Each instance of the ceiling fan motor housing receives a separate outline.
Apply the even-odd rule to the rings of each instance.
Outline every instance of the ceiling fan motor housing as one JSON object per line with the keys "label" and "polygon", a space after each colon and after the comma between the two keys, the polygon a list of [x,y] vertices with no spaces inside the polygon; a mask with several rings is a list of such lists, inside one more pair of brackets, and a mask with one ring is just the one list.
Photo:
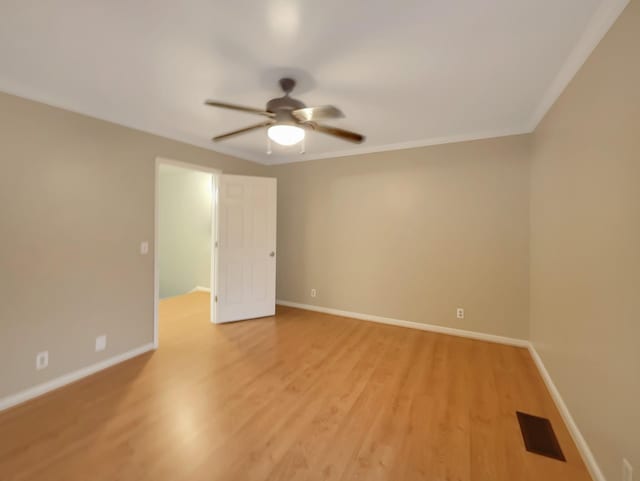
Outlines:
{"label": "ceiling fan motor housing", "polygon": [[290,97],[287,95],[282,97],[273,99],[268,102],[266,106],[266,110],[275,114],[275,121],[279,123],[281,122],[292,123],[299,123],[291,113],[292,111],[307,107],[304,103],[296,99]]}

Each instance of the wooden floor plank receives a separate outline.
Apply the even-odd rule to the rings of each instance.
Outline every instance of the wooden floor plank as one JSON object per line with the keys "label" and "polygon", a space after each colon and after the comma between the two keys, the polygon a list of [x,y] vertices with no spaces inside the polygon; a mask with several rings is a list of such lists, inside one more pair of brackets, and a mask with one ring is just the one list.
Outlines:
{"label": "wooden floor plank", "polygon": [[[0,414],[0,481],[219,481],[341,481],[453,480],[462,481],[588,481],[585,466],[527,351],[519,348],[281,307],[274,317],[222,325],[208,323],[208,294],[194,293],[160,302],[160,350],[141,356]],[[550,418],[567,459],[567,464],[525,451],[515,414],[516,409]]]}

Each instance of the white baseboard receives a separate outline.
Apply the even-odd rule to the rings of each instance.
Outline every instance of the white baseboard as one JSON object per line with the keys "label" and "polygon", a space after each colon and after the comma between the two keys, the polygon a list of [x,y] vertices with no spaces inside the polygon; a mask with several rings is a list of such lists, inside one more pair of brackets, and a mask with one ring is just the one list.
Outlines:
{"label": "white baseboard", "polygon": [[529,343],[529,351],[533,360],[537,367],[565,423],[594,481],[607,481],[601,470],[586,440],[579,429],[559,391],[555,385],[540,356],[532,343]]}
{"label": "white baseboard", "polygon": [[489,334],[416,322],[396,319],[373,315],[335,309],[281,300],[275,302],[280,305],[324,313],[345,317],[391,325],[427,331],[485,341],[527,348],[530,346],[527,340],[512,338]]}
{"label": "white baseboard", "polygon": [[199,286],[195,286],[190,292],[190,293],[199,292],[206,292],[210,293],[211,291],[211,289],[207,287]]}
{"label": "white baseboard", "polygon": [[96,373],[100,371],[135,357],[155,349],[153,342],[97,363],[59,377],[9,396],[0,399],[0,411],[2,411],[47,393]]}
{"label": "white baseboard", "polygon": [[[275,302],[280,305],[345,317],[426,331],[527,348],[547,387],[594,481],[607,481],[602,472],[593,454],[553,381],[542,360],[532,343],[525,340],[414,322],[311,305],[281,300]],[[0,399],[0,412],[59,388],[110,367],[155,349],[155,345],[150,343],[140,347],[28,389],[7,397]],[[205,288],[196,288],[195,292]]]}
{"label": "white baseboard", "polygon": [[561,415],[594,481],[607,481],[602,472],[592,452],[550,376],[539,355],[530,341],[445,327],[421,323],[347,311],[281,300],[275,302],[280,305],[368,321],[397,326],[451,335],[527,348],[549,391],[555,404]]}

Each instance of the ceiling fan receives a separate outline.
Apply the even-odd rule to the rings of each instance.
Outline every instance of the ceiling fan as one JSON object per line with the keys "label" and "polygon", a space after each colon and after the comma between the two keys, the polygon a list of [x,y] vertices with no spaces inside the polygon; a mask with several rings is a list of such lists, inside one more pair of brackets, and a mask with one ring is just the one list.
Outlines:
{"label": "ceiling fan", "polygon": [[344,114],[336,107],[329,105],[314,107],[308,107],[302,102],[289,96],[296,84],[295,80],[291,78],[282,78],[279,82],[280,86],[284,92],[284,96],[268,100],[265,110],[210,100],[205,101],[206,105],[261,115],[269,119],[260,123],[241,129],[216,136],[211,140],[218,142],[234,136],[265,128],[269,139],[281,145],[290,146],[300,143],[305,137],[305,130],[310,130],[326,134],[354,143],[362,143],[366,139],[363,135],[339,128],[317,123],[324,120],[343,118]]}

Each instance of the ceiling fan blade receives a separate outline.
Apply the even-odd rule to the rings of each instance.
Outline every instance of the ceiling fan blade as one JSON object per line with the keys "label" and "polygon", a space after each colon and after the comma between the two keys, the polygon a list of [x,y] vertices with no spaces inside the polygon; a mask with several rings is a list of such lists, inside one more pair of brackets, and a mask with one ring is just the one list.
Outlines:
{"label": "ceiling fan blade", "polygon": [[315,124],[311,124],[312,128],[316,131],[337,137],[343,140],[358,144],[364,142],[365,138],[363,135],[357,133],[342,129],[338,128],[314,123]]}
{"label": "ceiling fan blade", "polygon": [[241,129],[223,134],[217,136],[212,139],[215,142],[221,141],[231,137],[249,132],[255,130],[267,127],[274,123],[271,121],[267,121],[257,124]]}
{"label": "ceiling fan blade", "polygon": [[273,118],[275,115],[274,113],[259,109],[248,107],[232,104],[210,100],[206,100],[204,104],[211,106],[233,110],[256,114],[265,116]]}
{"label": "ceiling fan blade", "polygon": [[344,118],[344,113],[334,106],[328,105],[324,105],[326,106],[310,107],[298,109],[291,112],[296,119],[301,122],[308,122],[322,120]]}

